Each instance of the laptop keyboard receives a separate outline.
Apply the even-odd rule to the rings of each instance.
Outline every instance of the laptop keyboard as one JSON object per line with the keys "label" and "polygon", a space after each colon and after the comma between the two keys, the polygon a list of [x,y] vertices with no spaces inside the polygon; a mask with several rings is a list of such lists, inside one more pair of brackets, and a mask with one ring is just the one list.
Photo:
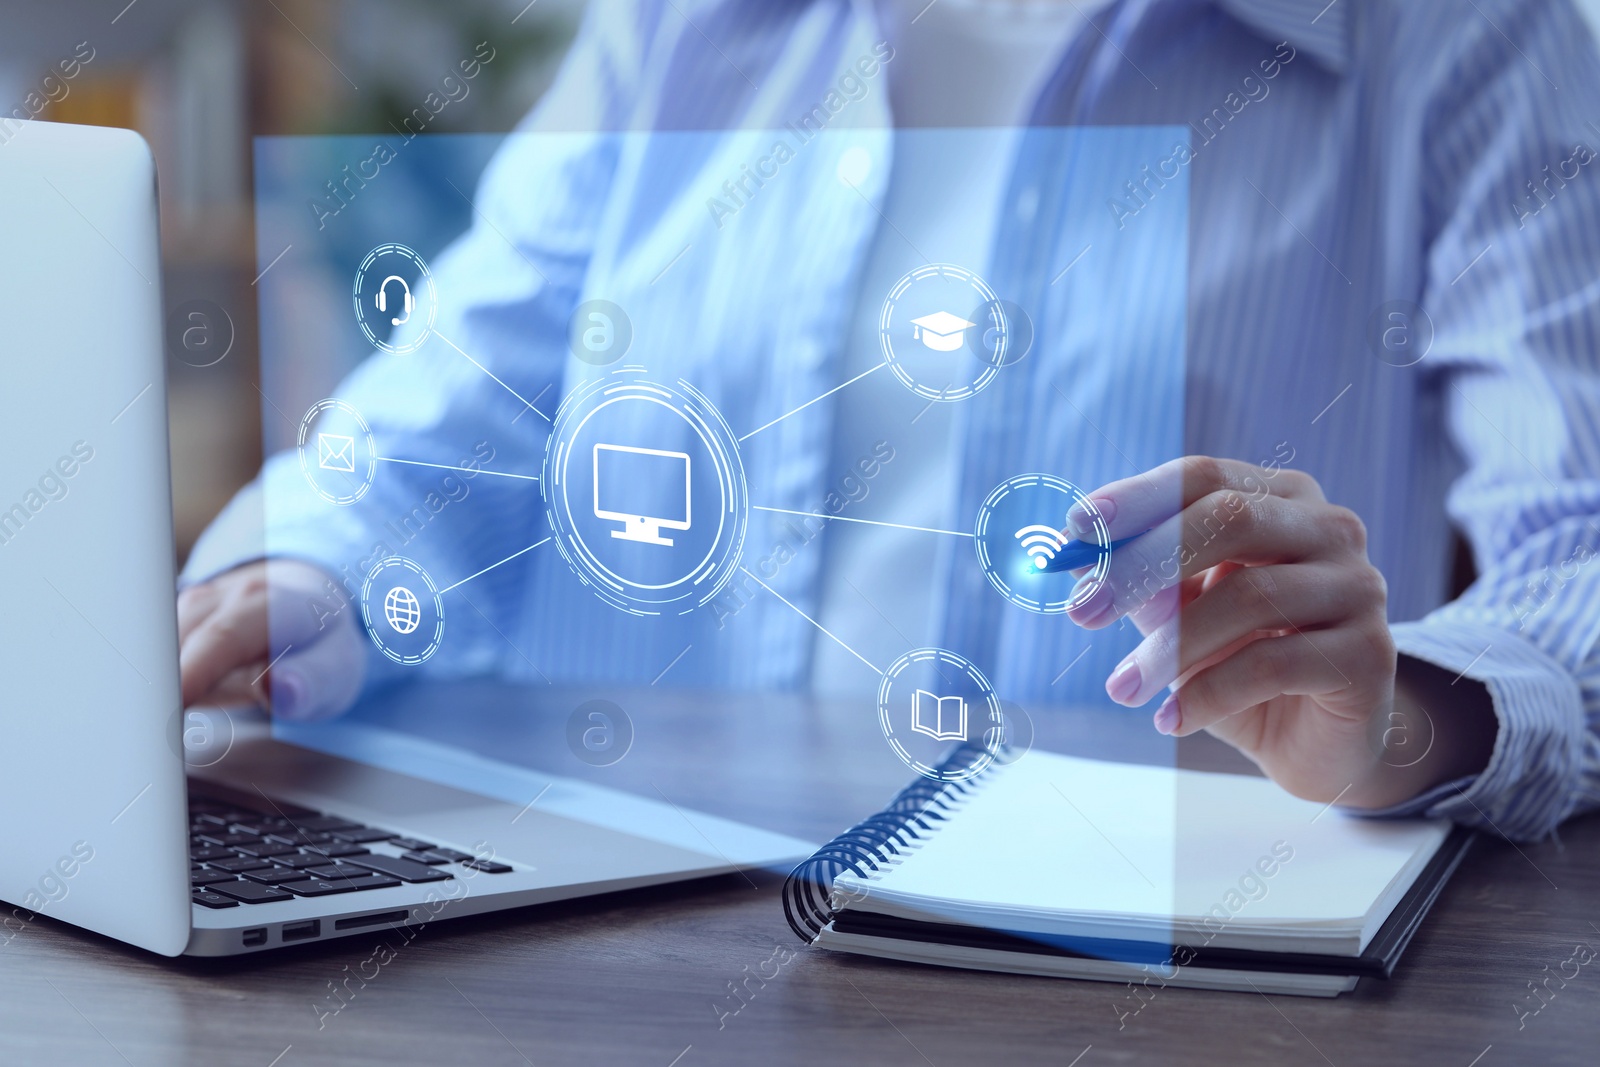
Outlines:
{"label": "laptop keyboard", "polygon": [[[227,795],[210,784],[191,781],[189,800],[192,901],[197,905],[217,909],[276,902],[452,879],[456,868],[491,874],[512,872],[510,866],[322,812],[264,798],[255,801]],[[400,851],[398,855],[376,853],[369,846],[378,844]]]}

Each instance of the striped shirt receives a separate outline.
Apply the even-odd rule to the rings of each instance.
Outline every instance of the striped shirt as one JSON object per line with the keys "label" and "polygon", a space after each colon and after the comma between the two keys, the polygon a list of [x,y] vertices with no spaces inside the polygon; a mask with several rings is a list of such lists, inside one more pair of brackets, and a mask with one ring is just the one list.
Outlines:
{"label": "striped shirt", "polygon": [[[1589,30],[1568,1],[1507,0],[1422,4],[1383,0],[1120,0],[1074,38],[1039,95],[1017,149],[988,267],[990,284],[1031,314],[1036,350],[961,408],[951,523],[967,523],[992,486],[1022,470],[1058,471],[1086,489],[1189,453],[1277,461],[1306,471],[1368,524],[1370,556],[1389,582],[1392,631],[1402,652],[1487,686],[1500,724],[1489,767],[1402,806],[1524,840],[1600,802],[1600,407],[1600,66]],[[856,277],[881,227],[894,117],[879,82],[894,71],[865,0],[620,0],[595,4],[552,91],[489,165],[476,198],[478,223],[437,261],[440,333],[542,409],[596,371],[567,352],[567,318],[580,300],[601,296],[627,309],[636,330],[632,358],[703,388],[739,432],[794,413],[741,445],[753,504],[814,512],[834,486],[833,398],[795,410],[839,385]],[[776,689],[804,687],[821,636],[813,627],[826,535],[798,543],[781,514],[752,512],[746,566],[784,554],[768,582],[784,601],[736,580],[720,610],[661,625],[606,608],[542,549],[494,571],[452,615],[447,647],[421,670],[444,676],[490,671],[533,679]],[[266,497],[267,552],[308,558],[347,578],[400,547],[450,583],[544,536],[537,492],[479,477],[444,535],[397,539],[391,517],[413,512],[428,471],[386,470],[358,508],[331,509],[305,490],[295,455],[275,456],[233,514]],[[451,462],[480,439],[493,443],[496,470],[537,472],[547,426],[435,337],[416,355],[367,358],[338,391],[367,415],[384,455]],[[1002,693],[1024,703],[1104,699],[1099,685],[1136,639],[1130,628],[1094,634],[1010,607],[990,590],[964,545],[935,562],[941,604],[931,634],[981,665]],[[186,569],[190,581],[251,555],[219,522]],[[1461,598],[1447,603],[1451,526],[1471,542],[1480,578]],[[293,256],[263,279],[263,300],[296,280]],[[837,177],[851,149],[875,163],[858,183]],[[871,660],[905,644],[863,627]],[[826,134],[799,140],[797,119],[822,115]],[[263,375],[288,356],[265,341]],[[796,147],[776,163],[770,149],[780,135]],[[873,517],[868,494],[848,514]],[[263,257],[289,242],[262,238]]]}

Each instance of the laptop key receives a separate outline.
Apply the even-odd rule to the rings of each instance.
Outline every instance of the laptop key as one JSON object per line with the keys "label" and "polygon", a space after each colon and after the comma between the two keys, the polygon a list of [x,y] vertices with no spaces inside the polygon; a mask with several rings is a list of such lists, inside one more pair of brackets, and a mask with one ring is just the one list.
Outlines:
{"label": "laptop key", "polygon": [[307,846],[302,851],[308,854],[329,858],[340,858],[367,854],[369,850],[361,846],[339,842],[330,842],[322,844]]}
{"label": "laptop key", "polygon": [[212,845],[224,847],[231,847],[259,842],[261,839],[256,835],[222,831],[208,832],[200,835],[199,840]]}
{"label": "laptop key", "polygon": [[428,851],[433,854],[442,857],[449,862],[463,862],[470,859],[476,858],[471,854],[448,848],[440,847],[436,847]]}
{"label": "laptop key", "polygon": [[192,891],[191,899],[195,903],[209,908],[218,909],[238,906],[239,902],[208,889],[197,888]]}
{"label": "laptop key", "polygon": [[264,841],[238,846],[235,851],[240,855],[259,858],[270,858],[298,852],[296,846],[284,843]]}
{"label": "laptop key", "polygon": [[213,870],[202,870],[191,874],[191,884],[197,887],[209,885],[215,883],[235,880],[238,876],[229,872]]}
{"label": "laptop key", "polygon": [[403,883],[398,879],[387,875],[376,873],[369,873],[365,875],[350,877],[343,880],[354,886],[357,891],[372,889],[397,887]]}
{"label": "laptop key", "polygon": [[264,885],[279,885],[308,877],[306,872],[289,868],[277,867],[267,867],[262,869],[243,872],[242,877],[256,883]]}
{"label": "laptop key", "polygon": [[206,845],[190,849],[190,860],[196,862],[203,862],[231,858],[237,855],[233,850],[219,846]]}
{"label": "laptop key", "polygon": [[327,843],[332,840],[332,836],[324,832],[310,832],[286,829],[274,832],[268,836],[268,840],[293,845],[298,847],[308,845]]}
{"label": "laptop key", "polygon": [[230,825],[248,823],[263,816],[262,812],[233,807],[214,812],[215,817]]}
{"label": "laptop key", "polygon": [[350,859],[350,863],[399,878],[406,882],[427,882],[451,879],[453,875],[426,865],[399,858],[368,854]]}
{"label": "laptop key", "polygon": [[333,863],[328,863],[320,866],[304,868],[300,875],[321,879],[333,879],[354,876],[365,876],[372,873],[366,869],[349,864]]}
{"label": "laptop key", "polygon": [[305,818],[297,818],[293,820],[293,826],[298,830],[308,832],[330,832],[340,830],[354,830],[362,828],[361,824],[335,816],[323,815]]}
{"label": "laptop key", "polygon": [[242,880],[230,883],[220,883],[208,888],[213,891],[242,902],[252,904],[274,902],[293,899],[294,894],[278,888],[259,884],[251,881]]}
{"label": "laptop key", "polygon": [[396,836],[389,832],[374,828],[359,828],[351,830],[338,830],[332,831],[332,836],[337,839],[348,843],[364,844],[388,840]]}
{"label": "laptop key", "polygon": [[391,844],[406,851],[421,852],[435,848],[434,844],[418,839],[406,837],[396,837],[391,840]]}
{"label": "laptop key", "polygon": [[310,879],[286,883],[282,887],[300,896],[314,897],[375,888],[395,887],[401,884],[397,879],[374,874],[365,874],[353,878]]}
{"label": "laptop key", "polygon": [[410,851],[403,854],[402,858],[426,865],[441,865],[450,862],[447,858],[435,852],[423,851]]}
{"label": "laptop key", "polygon": [[327,857],[315,855],[297,854],[286,854],[272,857],[272,862],[282,867],[298,869],[320,866],[328,862]]}
{"label": "laptop key", "polygon": [[237,874],[265,868],[271,865],[266,860],[247,857],[236,857],[231,859],[208,861],[208,866],[214,869]]}
{"label": "laptop key", "polygon": [[512,872],[514,868],[505,864],[488,860],[470,859],[461,862],[460,866],[484,873],[495,874]]}

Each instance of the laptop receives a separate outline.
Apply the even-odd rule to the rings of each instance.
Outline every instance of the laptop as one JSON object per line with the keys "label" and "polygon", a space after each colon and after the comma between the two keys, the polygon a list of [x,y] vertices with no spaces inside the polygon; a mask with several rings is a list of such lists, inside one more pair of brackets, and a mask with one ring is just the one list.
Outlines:
{"label": "laptop", "polygon": [[786,867],[812,850],[807,842],[588,782],[514,769],[405,740],[408,774],[395,770],[394,737],[383,759],[363,760],[361,745],[337,754],[284,743],[266,723],[240,724],[224,759],[185,767],[185,710],[180,706],[156,176],[148,146],[131,131],[28,122],[0,145],[0,290],[6,297],[6,355],[0,366],[0,685],[0,817],[6,824],[0,854],[0,943],[46,915],[169,957],[237,955],[561,899],[762,867]]}

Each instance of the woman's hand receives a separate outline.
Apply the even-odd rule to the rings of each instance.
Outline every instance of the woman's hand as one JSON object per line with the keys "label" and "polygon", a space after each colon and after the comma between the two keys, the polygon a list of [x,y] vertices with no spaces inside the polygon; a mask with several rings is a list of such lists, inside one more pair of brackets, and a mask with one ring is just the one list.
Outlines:
{"label": "woman's hand", "polygon": [[[1084,628],[1101,629],[1126,615],[1145,637],[1105,683],[1109,696],[1123,705],[1139,706],[1171,687],[1153,718],[1158,731],[1182,736],[1206,729],[1246,754],[1285,789],[1304,798],[1370,808],[1396,803],[1433,784],[1481,769],[1489,753],[1481,738],[1439,744],[1433,760],[1402,766],[1385,749],[1397,715],[1419,724],[1423,717],[1406,690],[1396,704],[1397,653],[1386,619],[1386,582],[1366,556],[1366,527],[1353,511],[1327,502],[1316,480],[1303,472],[1206,457],[1187,457],[1090,493],[1114,540],[1150,532],[1115,552],[1105,582],[1068,615]],[[1487,708],[1487,691],[1469,681],[1456,696]],[[1085,515],[1069,514],[1069,533],[1081,537],[1089,530]],[[1480,714],[1471,725],[1481,733],[1485,720]]]}
{"label": "woman's hand", "polygon": [[251,703],[269,707],[282,718],[306,721],[340,714],[354,702],[364,680],[366,651],[354,608],[337,583],[316,567],[290,559],[252,562],[185,590],[177,598],[183,704],[232,705]]}

